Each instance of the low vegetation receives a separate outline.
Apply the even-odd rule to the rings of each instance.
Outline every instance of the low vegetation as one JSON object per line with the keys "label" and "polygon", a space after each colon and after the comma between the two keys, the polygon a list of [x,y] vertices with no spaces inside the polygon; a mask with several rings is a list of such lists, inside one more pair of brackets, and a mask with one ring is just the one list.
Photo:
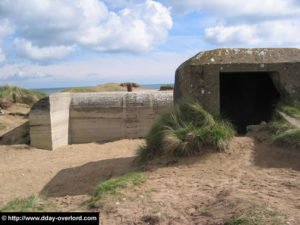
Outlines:
{"label": "low vegetation", "polygon": [[90,205],[92,205],[108,196],[113,196],[117,195],[118,191],[118,190],[126,188],[130,186],[131,185],[138,185],[144,182],[146,178],[145,179],[145,174],[144,174],[140,172],[132,172],[124,175],[116,179],[109,180],[102,182],[101,182],[95,187],[94,192],[92,197],[88,203]]}
{"label": "low vegetation", "polygon": [[128,84],[131,84],[132,87],[136,88],[140,87],[140,85],[136,83],[132,82],[126,82],[124,83],[120,83],[120,86],[123,87],[127,87]]}
{"label": "low vegetation", "polygon": [[174,88],[174,85],[161,85],[160,87],[160,91],[171,90],[175,89]]}
{"label": "low vegetation", "polygon": [[253,207],[249,209],[247,209],[247,212],[235,217],[232,219],[226,222],[225,225],[284,225],[288,224],[286,220],[286,217],[281,213],[265,204],[261,205],[253,205]]}
{"label": "low vegetation", "polygon": [[45,197],[37,196],[33,196],[35,195],[29,197],[20,199],[21,198],[17,198],[13,200],[8,203],[2,208],[1,207],[0,212],[33,212],[42,211],[40,212],[47,211],[52,211],[56,210],[56,206]]}
{"label": "low vegetation", "polygon": [[300,120],[300,102],[296,100],[292,100],[284,102],[283,102],[277,105],[279,110],[284,112],[290,116],[295,118],[299,120]]}
{"label": "low vegetation", "polygon": [[30,90],[14,86],[6,85],[2,86],[0,86],[0,105],[4,108],[8,108],[11,104],[16,103],[20,103],[30,105],[32,105],[40,99],[45,97],[47,96],[45,93],[37,91]]}
{"label": "low vegetation", "polygon": [[[62,91],[63,92],[101,92],[116,92],[127,91],[127,83],[106,83],[108,84],[104,84],[92,87],[81,87],[69,88]],[[138,84],[134,83],[132,83],[134,88],[140,88],[140,86]]]}
{"label": "low vegetation", "polygon": [[0,124],[0,130],[6,129],[5,128],[6,126],[2,124]]}
{"label": "low vegetation", "polygon": [[[300,148],[300,129],[296,127],[291,124],[277,112],[275,112],[272,121],[268,124],[268,128],[272,135],[273,142],[277,144],[287,146],[298,149]],[[280,110],[282,109],[281,106],[279,106]]]}
{"label": "low vegetation", "polygon": [[138,160],[143,161],[148,159],[152,159],[155,155],[168,154],[178,156],[187,156],[195,154],[201,151],[204,146],[212,146],[220,150],[224,149],[227,145],[229,140],[235,135],[235,131],[231,123],[220,118],[215,118],[202,107],[199,103],[184,102],[170,109],[169,111],[159,117],[152,127],[146,137],[146,145],[139,148],[138,153]]}

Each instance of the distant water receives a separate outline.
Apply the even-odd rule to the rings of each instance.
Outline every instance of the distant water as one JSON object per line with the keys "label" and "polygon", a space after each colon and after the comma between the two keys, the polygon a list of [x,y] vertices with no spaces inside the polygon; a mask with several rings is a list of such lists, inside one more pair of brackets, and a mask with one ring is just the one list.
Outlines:
{"label": "distant water", "polygon": [[[36,89],[32,89],[34,90],[41,91],[49,95],[53,93],[58,92],[64,90],[68,88],[71,88],[69,87],[63,87],[61,88],[50,88]],[[150,89],[155,90],[159,89],[161,85],[166,85],[164,84],[142,84],[140,85],[142,88],[146,88]]]}

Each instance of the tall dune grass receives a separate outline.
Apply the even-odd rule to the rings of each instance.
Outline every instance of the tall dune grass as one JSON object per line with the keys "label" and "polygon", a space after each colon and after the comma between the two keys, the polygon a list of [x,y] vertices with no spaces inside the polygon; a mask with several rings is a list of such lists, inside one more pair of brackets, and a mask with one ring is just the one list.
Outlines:
{"label": "tall dune grass", "polygon": [[20,103],[24,104],[31,105],[38,101],[38,100],[47,96],[45,93],[37,91],[30,90],[22,88],[16,86],[4,85],[5,86],[0,86],[0,103],[4,108],[7,107],[13,103]]}
{"label": "tall dune grass", "polygon": [[195,154],[203,149],[204,146],[213,146],[218,150],[222,150],[227,147],[228,141],[234,136],[235,131],[231,123],[225,120],[215,118],[202,107],[199,103],[189,102],[184,102],[170,109],[169,111],[159,117],[152,127],[146,137],[146,146],[141,147],[138,152],[138,157],[141,161],[152,158],[157,155],[165,154],[169,154],[177,156],[187,156]]}

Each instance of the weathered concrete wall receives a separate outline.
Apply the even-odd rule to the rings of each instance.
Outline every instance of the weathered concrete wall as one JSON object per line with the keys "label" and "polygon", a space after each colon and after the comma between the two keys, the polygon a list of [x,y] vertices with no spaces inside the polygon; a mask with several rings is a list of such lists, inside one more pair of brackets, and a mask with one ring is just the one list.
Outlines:
{"label": "weathered concrete wall", "polygon": [[87,142],[111,140],[123,138],[136,138],[145,136],[156,117],[158,113],[164,110],[172,104],[172,92],[115,92],[113,93],[92,93],[74,94],[71,105],[70,114],[70,129],[71,143],[82,143]]}
{"label": "weathered concrete wall", "polygon": [[59,148],[57,147],[68,145],[69,141],[69,112],[71,100],[71,94],[69,93],[57,93],[50,95],[50,115],[51,125],[52,145],[52,149]]}
{"label": "weathered concrete wall", "polygon": [[52,139],[51,130],[50,109],[50,102],[49,97],[48,97],[41,100],[33,106],[31,110],[29,115],[30,127],[30,137],[31,145],[36,147],[38,148],[50,150],[52,149]]}
{"label": "weathered concrete wall", "polygon": [[287,49],[272,48],[262,49],[256,48],[258,49],[218,49],[209,51],[201,52],[185,62],[177,69],[175,78],[174,95],[174,101],[178,102],[185,99],[191,99],[198,100],[210,111],[216,113],[220,112],[219,76],[221,72],[269,72],[275,86],[280,93],[281,97],[286,98],[295,98],[300,99],[300,49],[287,48]]}
{"label": "weathered concrete wall", "polygon": [[77,93],[73,94],[67,93],[62,93],[54,94],[38,103],[32,109],[30,115],[30,124],[31,144],[36,147],[49,150],[72,143],[83,143],[99,141],[106,141],[124,138],[136,138],[145,136],[159,113],[165,110],[173,104],[173,92],[164,92],[152,91],[150,92],[119,92],[85,93]]}
{"label": "weathered concrete wall", "polygon": [[68,139],[69,125],[69,108],[71,100],[71,93],[59,93],[57,94],[53,94],[48,97],[43,99],[33,106],[30,112],[29,118],[30,124],[30,133],[31,145],[38,148],[51,150],[61,146],[67,145],[69,143]]}

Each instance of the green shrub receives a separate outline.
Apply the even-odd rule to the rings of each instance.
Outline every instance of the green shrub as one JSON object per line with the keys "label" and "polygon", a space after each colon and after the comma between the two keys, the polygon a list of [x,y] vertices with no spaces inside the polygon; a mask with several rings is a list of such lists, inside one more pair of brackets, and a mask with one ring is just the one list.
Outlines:
{"label": "green shrub", "polygon": [[174,85],[161,85],[159,90],[162,91],[169,90],[173,90],[174,89]]}
{"label": "green shrub", "polygon": [[40,99],[45,97],[47,96],[45,93],[37,91],[30,90],[14,86],[6,85],[2,86],[0,86],[0,103],[4,108],[8,107],[13,103],[20,103],[30,105],[32,105]]}
{"label": "green shrub", "polygon": [[233,126],[227,121],[220,119],[216,119],[202,107],[199,103],[185,102],[173,107],[166,113],[160,116],[151,128],[146,137],[146,146],[142,146],[138,151],[138,159],[142,161],[148,159],[152,159],[155,155],[168,154],[179,156],[189,156],[201,151],[203,146],[213,146],[220,150],[224,149],[227,145],[228,141],[234,136],[235,132]]}

